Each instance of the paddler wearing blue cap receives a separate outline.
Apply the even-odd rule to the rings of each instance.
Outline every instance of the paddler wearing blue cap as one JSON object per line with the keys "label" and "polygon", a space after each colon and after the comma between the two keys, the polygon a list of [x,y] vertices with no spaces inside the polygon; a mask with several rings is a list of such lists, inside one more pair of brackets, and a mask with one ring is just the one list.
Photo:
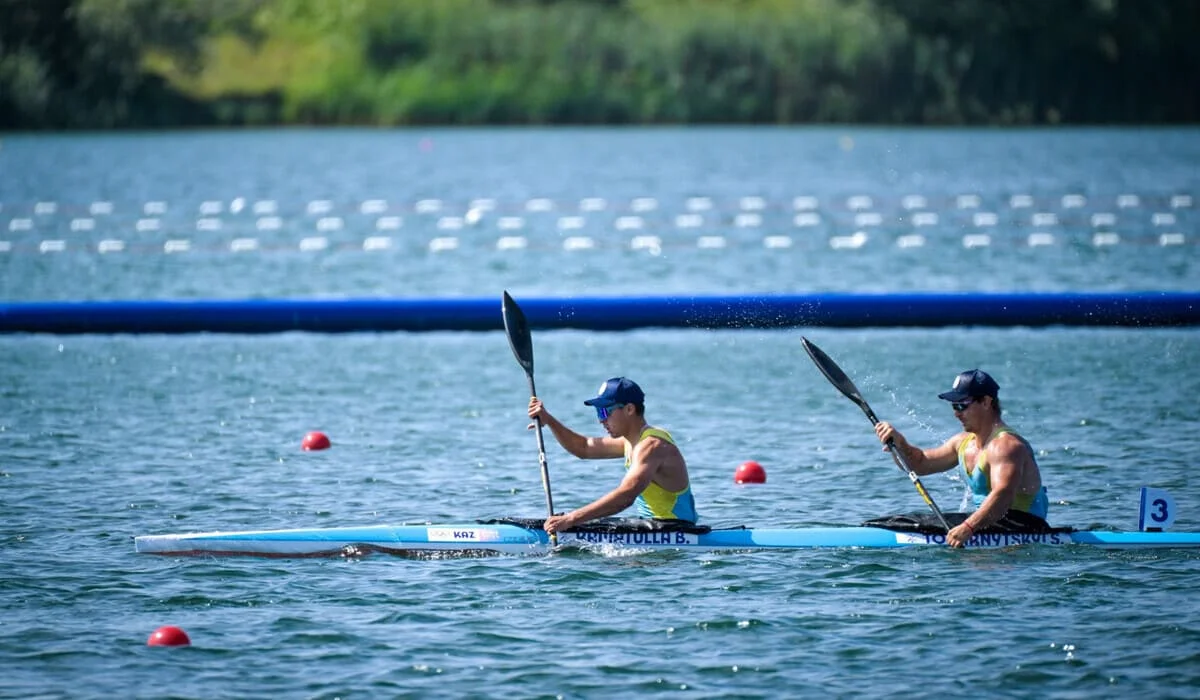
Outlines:
{"label": "paddler wearing blue cap", "polygon": [[950,391],[939,394],[938,398],[948,401],[964,429],[936,448],[924,449],[914,446],[888,422],[876,424],[876,433],[882,442],[894,441],[894,449],[902,450],[912,470],[920,476],[962,467],[976,509],[964,522],[947,533],[947,542],[953,546],[963,546],[974,533],[996,523],[1011,510],[1021,511],[1043,519],[1047,518],[1049,502],[1032,446],[1028,441],[1003,422],[998,383],[987,373],[977,368],[959,373]]}
{"label": "paddler wearing blue cap", "polygon": [[532,396],[528,408],[528,416],[548,426],[558,443],[569,453],[580,459],[625,459],[626,474],[617,487],[588,504],[563,514],[554,514],[545,521],[544,529],[552,534],[595,519],[614,515],[636,503],[638,516],[643,518],[673,520],[695,523],[698,519],[685,460],[670,434],[665,430],[649,425],[645,418],[645,394],[635,382],[625,377],[616,377],[603,382],[596,396],[583,402],[593,408],[608,436],[587,437],[570,429],[548,412],[540,399]]}

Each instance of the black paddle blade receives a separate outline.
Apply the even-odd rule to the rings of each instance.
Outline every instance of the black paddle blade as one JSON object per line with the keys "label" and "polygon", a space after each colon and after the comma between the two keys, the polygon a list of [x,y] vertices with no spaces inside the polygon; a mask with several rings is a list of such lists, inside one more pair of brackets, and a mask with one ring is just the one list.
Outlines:
{"label": "black paddle blade", "polygon": [[854,384],[839,366],[821,349],[806,338],[802,337],[802,343],[806,351],[822,373],[840,392],[855,403],[863,411],[873,424],[879,422],[867,402]]}
{"label": "black paddle blade", "polygon": [[534,367],[533,360],[532,335],[525,316],[520,308],[507,291],[504,290],[502,311],[504,325],[512,351],[517,360],[525,370],[527,374],[532,375]]}
{"label": "black paddle blade", "polygon": [[838,365],[822,350],[806,338],[802,337],[802,343],[807,353],[827,379],[846,396],[857,403],[864,403],[863,398],[854,384]]}

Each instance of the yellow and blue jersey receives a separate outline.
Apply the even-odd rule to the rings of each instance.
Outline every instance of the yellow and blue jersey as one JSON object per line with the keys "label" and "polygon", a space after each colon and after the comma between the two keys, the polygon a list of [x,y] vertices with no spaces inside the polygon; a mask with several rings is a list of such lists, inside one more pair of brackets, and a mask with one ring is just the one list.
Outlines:
{"label": "yellow and blue jersey", "polygon": [[[645,518],[682,520],[695,523],[698,519],[690,483],[683,489],[678,491],[670,491],[652,481],[635,501],[639,517]],[[648,437],[655,437],[674,445],[674,441],[670,434],[663,429],[647,426],[639,436],[639,441]],[[625,444],[625,469],[629,469],[632,462],[632,449],[630,443]]]}
{"label": "yellow and blue jersey", "polygon": [[[977,435],[969,434],[958,445],[958,464],[962,468],[966,482],[970,490],[975,507],[979,507],[990,493],[991,489],[986,450],[980,447],[974,470],[968,470],[965,461],[965,453],[970,442],[978,440]],[[1046,488],[1042,486],[1035,494],[1016,493],[1014,497],[1011,509],[1030,513],[1045,519],[1048,513],[1048,497]],[[1007,427],[1002,427],[995,432],[993,437],[1006,433],[1011,434],[1027,446],[1036,467],[1036,462],[1031,445],[1021,436]]]}

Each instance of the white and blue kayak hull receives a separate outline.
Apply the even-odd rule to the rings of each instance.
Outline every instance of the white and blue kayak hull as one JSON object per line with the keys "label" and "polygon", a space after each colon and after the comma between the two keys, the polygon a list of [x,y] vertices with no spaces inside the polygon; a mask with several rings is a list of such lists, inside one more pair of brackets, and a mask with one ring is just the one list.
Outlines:
{"label": "white and blue kayak hull", "polygon": [[[376,526],[150,535],[135,537],[136,552],[166,555],[238,555],[272,557],[339,556],[381,552],[397,553],[452,552],[531,554],[551,550],[549,538],[543,530],[510,524],[469,524]],[[782,529],[715,529],[705,532],[627,530],[566,532],[559,534],[559,547],[613,547],[652,550],[744,550],[826,548],[887,548],[946,545],[944,536],[894,531],[876,527],[855,526]],[[967,543],[968,548],[1000,548],[1027,545],[1086,545],[1107,548],[1177,548],[1200,547],[1200,532],[1079,531],[1041,533],[978,534]]]}

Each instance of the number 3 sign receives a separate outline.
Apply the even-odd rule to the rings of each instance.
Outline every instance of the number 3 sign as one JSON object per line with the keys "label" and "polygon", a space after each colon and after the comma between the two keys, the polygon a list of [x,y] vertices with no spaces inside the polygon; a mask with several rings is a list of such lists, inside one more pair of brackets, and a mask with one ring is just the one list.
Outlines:
{"label": "number 3 sign", "polygon": [[1143,531],[1161,531],[1166,529],[1175,521],[1175,505],[1171,496],[1165,490],[1142,486],[1139,513],[1139,529]]}

